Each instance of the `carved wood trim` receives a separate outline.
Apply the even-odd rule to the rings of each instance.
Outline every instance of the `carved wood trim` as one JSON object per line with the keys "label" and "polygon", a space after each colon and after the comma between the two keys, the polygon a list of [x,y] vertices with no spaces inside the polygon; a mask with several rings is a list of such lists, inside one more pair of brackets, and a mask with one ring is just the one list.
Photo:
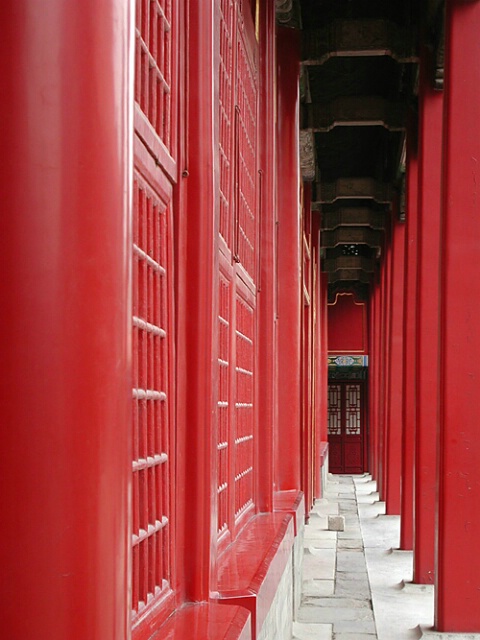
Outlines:
{"label": "carved wood trim", "polygon": [[338,228],[333,231],[322,231],[321,236],[321,244],[322,248],[333,248],[341,244],[365,244],[371,247],[381,247],[383,244],[383,233],[380,231],[375,231],[367,227],[356,227],[348,226]]}
{"label": "carved wood trim", "polygon": [[391,102],[381,97],[371,96],[343,96],[325,104],[307,104],[303,106],[303,116],[304,128],[316,132],[328,132],[336,126],[382,126],[391,131],[400,131],[406,128],[406,105],[401,102]]}
{"label": "carved wood trim", "polygon": [[330,183],[324,182],[316,183],[316,195],[315,202],[326,203],[332,203],[339,199],[372,199],[379,203],[390,203],[393,199],[395,195],[395,191],[391,183],[385,183],[379,182],[372,178],[365,178],[340,178],[334,182]]}
{"label": "carved wood trim", "polygon": [[333,230],[340,226],[365,226],[380,230],[385,229],[385,223],[388,213],[379,212],[366,208],[345,207],[332,212],[323,212],[321,218],[322,229],[327,230]]}
{"label": "carved wood trim", "polygon": [[302,40],[303,48],[302,57],[304,64],[321,65],[333,56],[389,56],[401,63],[418,62],[418,54],[416,48],[416,34],[411,27],[403,28],[390,21],[382,19],[335,20],[325,28],[304,31]]}

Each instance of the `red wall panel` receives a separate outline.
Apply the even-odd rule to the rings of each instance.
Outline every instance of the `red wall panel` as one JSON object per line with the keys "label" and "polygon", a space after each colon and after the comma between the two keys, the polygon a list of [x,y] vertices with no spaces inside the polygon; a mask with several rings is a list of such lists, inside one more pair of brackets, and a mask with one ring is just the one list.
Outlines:
{"label": "red wall panel", "polygon": [[330,353],[367,353],[367,322],[366,305],[355,301],[353,294],[338,294],[335,303],[328,305],[328,347]]}

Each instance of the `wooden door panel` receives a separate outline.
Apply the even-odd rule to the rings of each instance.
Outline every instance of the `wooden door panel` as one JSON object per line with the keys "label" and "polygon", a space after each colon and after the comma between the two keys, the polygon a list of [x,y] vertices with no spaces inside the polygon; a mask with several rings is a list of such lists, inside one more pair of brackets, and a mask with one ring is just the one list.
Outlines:
{"label": "wooden door panel", "polygon": [[362,473],[364,469],[364,446],[365,430],[364,417],[365,413],[364,406],[364,381],[338,381],[329,383],[328,390],[328,436],[330,449],[329,458],[329,472],[334,473]]}

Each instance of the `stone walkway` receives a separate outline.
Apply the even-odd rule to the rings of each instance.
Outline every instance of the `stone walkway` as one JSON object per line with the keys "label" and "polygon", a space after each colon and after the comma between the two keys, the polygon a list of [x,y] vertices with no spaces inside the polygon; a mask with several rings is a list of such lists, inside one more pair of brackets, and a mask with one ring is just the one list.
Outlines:
{"label": "stone walkway", "polygon": [[[294,627],[294,640],[414,640],[420,638],[423,630],[433,625],[433,588],[412,584],[412,553],[398,550],[400,522],[399,516],[384,516],[384,503],[378,501],[375,483],[368,475],[356,476],[330,476],[325,497],[316,502],[305,531],[305,550],[303,570],[303,592],[302,603]],[[337,532],[328,530],[328,515],[344,515],[345,530]]]}

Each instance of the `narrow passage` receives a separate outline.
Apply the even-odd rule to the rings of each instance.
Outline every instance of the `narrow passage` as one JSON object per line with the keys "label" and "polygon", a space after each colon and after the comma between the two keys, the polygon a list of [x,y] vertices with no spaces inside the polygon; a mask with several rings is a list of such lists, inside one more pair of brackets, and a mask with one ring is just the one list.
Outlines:
{"label": "narrow passage", "polygon": [[[303,589],[301,605],[294,627],[293,640],[417,640],[424,629],[433,625],[433,587],[412,584],[413,555],[411,551],[399,551],[400,516],[385,516],[385,504],[379,501],[375,483],[369,475],[330,475],[324,498],[316,502],[305,530],[305,553],[303,563]],[[328,515],[342,515],[345,519],[345,530],[336,532],[328,530]]]}

